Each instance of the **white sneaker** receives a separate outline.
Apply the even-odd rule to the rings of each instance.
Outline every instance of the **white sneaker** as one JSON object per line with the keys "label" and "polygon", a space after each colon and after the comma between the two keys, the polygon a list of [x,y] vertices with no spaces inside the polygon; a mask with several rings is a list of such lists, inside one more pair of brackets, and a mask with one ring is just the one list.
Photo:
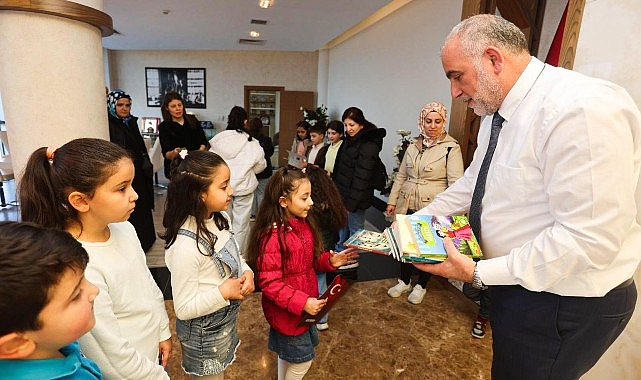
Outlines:
{"label": "white sneaker", "polygon": [[324,331],[328,329],[329,327],[328,323],[320,323],[316,324],[317,331]]}
{"label": "white sneaker", "polygon": [[400,296],[401,294],[410,292],[411,286],[410,284],[406,284],[401,280],[399,279],[397,284],[388,290],[387,294],[391,297],[396,298]]}
{"label": "white sneaker", "polygon": [[359,262],[355,262],[353,263],[344,265],[339,267],[338,270],[343,270],[355,268],[359,267]]}
{"label": "white sneaker", "polygon": [[463,281],[457,280],[448,279],[448,282],[460,291],[462,292],[463,290]]}
{"label": "white sneaker", "polygon": [[426,289],[424,288],[418,284],[416,284],[408,297],[408,302],[414,304],[420,304],[422,301],[426,293]]}

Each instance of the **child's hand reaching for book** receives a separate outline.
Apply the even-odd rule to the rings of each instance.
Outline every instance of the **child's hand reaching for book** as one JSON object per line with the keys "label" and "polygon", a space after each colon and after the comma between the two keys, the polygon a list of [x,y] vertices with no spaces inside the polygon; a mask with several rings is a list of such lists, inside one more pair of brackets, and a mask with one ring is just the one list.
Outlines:
{"label": "child's hand reaching for book", "polygon": [[319,313],[322,308],[324,307],[327,302],[327,299],[319,299],[311,297],[310,296],[307,300],[303,310],[304,311],[311,315],[315,315]]}
{"label": "child's hand reaching for book", "polygon": [[330,264],[335,267],[339,267],[344,265],[356,263],[358,259],[359,255],[359,251],[354,248],[349,248],[337,253],[333,251],[330,251]]}
{"label": "child's hand reaching for book", "polygon": [[234,299],[242,300],[244,297],[243,290],[243,286],[247,279],[244,276],[239,278],[230,277],[217,287],[220,291],[223,298],[227,300]]}

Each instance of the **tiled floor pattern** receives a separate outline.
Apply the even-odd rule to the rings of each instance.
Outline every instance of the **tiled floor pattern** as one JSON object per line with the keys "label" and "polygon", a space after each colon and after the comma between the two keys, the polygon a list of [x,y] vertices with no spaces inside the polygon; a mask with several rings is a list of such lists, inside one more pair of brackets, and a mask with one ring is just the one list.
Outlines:
{"label": "tiled floor pattern", "polygon": [[[305,379],[320,379],[490,379],[491,351],[491,330],[484,339],[476,339],[470,336],[470,328],[478,307],[444,279],[432,278],[428,284],[428,291],[422,304],[414,305],[407,303],[405,295],[395,299],[386,296],[386,290],[397,282],[392,278],[381,278],[381,265],[390,265],[378,257],[373,257],[368,261],[364,259],[358,275],[378,279],[356,282],[330,313],[330,329],[320,333],[321,342],[316,349],[316,358]],[[237,352],[237,358],[225,372],[225,379],[277,379],[276,355],[267,349],[268,326],[262,314],[260,303],[260,293],[254,293],[242,303],[238,324],[238,330],[242,342]],[[174,352],[167,369],[172,379],[189,379],[180,366],[180,344],[175,337],[173,304],[171,298],[169,275],[164,263],[163,243],[159,238],[147,255],[148,264],[167,299],[166,304],[172,322]],[[158,187],[156,193],[156,209],[154,216],[158,232],[161,228],[165,189]],[[0,208],[0,220],[19,220],[19,207],[14,203],[9,206]],[[8,201],[15,201],[15,181],[4,182],[4,190]],[[380,267],[368,269],[368,265]]]}

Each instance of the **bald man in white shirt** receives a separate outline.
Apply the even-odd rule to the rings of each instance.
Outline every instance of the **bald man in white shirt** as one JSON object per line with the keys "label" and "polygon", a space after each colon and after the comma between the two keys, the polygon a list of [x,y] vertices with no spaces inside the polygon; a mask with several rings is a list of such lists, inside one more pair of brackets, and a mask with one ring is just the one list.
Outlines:
{"label": "bald man in white shirt", "polygon": [[[489,286],[492,299],[493,379],[576,379],[589,370],[624,329],[634,310],[637,294],[632,277],[641,259],[641,189],[639,182],[641,167],[641,113],[626,91],[615,84],[545,64],[529,54],[524,34],[512,23],[493,15],[477,15],[458,24],[447,38],[441,52],[443,68],[451,84],[452,97],[463,99],[480,116],[499,114],[482,120],[474,159],[462,178],[442,193],[427,207],[416,213],[441,215],[470,213],[470,220],[475,233],[479,236],[485,259],[477,263],[458,253],[449,240],[445,243],[449,258],[444,263],[416,265],[421,270],[470,283],[479,288]],[[491,139],[492,120],[499,131]],[[482,161],[491,162],[486,170]]]}

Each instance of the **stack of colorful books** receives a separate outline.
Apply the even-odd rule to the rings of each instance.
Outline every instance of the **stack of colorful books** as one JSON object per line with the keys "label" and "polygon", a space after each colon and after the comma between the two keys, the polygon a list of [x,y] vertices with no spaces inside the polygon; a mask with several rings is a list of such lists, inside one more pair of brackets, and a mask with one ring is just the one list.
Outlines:
{"label": "stack of colorful books", "polygon": [[343,245],[380,254],[388,255],[401,262],[440,263],[448,257],[443,244],[443,238],[447,237],[451,238],[456,248],[463,254],[472,258],[481,258],[482,254],[480,247],[470,227],[467,216],[404,215],[397,213],[395,222],[392,227],[386,228],[382,233],[365,230],[359,230],[346,241]]}

